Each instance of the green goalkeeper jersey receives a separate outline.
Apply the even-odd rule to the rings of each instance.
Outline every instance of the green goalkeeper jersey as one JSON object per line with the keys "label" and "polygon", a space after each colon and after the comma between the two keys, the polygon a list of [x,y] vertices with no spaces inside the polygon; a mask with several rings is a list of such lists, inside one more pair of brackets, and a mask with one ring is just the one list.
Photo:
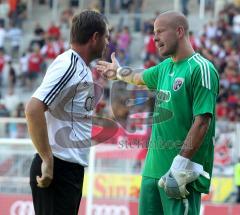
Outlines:
{"label": "green goalkeeper jersey", "polygon": [[[159,178],[165,174],[169,169],[174,158],[180,151],[184,141],[194,121],[195,116],[207,113],[212,115],[211,123],[204,139],[200,147],[191,160],[203,165],[205,171],[211,175],[212,171],[214,155],[215,118],[215,108],[216,100],[219,90],[219,79],[218,74],[212,63],[197,53],[192,54],[194,55],[180,61],[176,62],[169,58],[157,65],[144,71],[143,76],[143,80],[148,88],[156,91],[153,121],[152,132],[148,147],[148,151],[143,171],[143,176],[155,178]],[[208,193],[210,184],[210,180],[200,176],[192,185],[198,192]]]}

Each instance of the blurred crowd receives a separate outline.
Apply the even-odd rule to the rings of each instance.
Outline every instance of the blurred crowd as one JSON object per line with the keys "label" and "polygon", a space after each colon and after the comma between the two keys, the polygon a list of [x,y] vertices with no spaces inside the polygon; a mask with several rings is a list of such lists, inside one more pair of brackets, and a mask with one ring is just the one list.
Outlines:
{"label": "blurred crowd", "polygon": [[[236,121],[240,121],[240,1],[235,1],[235,4],[228,4],[220,11],[216,21],[209,21],[198,33],[190,32],[190,40],[195,51],[200,53],[214,64],[219,73],[220,79],[220,92],[217,101],[217,105],[216,112],[218,120]],[[153,27],[153,23],[151,20],[149,23],[147,34],[145,34],[145,51],[144,66],[147,68],[155,65],[161,60],[158,56],[157,51],[154,45],[152,29]]]}
{"label": "blurred crowd", "polygon": [[220,93],[217,102],[217,107],[216,111],[218,120],[240,121],[240,61],[240,5],[229,4],[225,6],[223,10],[220,11],[218,18],[216,22],[209,22],[203,29],[199,36],[191,35],[191,40],[194,48],[203,55],[207,58],[212,61],[218,70],[220,78]]}
{"label": "blurred crowd", "polygon": [[[35,23],[31,38],[28,42],[28,46],[24,51],[21,46],[24,39],[24,22],[28,19],[26,11],[26,1],[17,0],[15,5],[9,5],[9,1],[0,0],[0,117],[24,117],[24,101],[19,100],[19,94],[15,93],[20,89],[24,92],[32,93],[40,83],[49,64],[53,61],[55,57],[69,48],[68,36],[65,32],[69,32],[71,19],[79,2],[71,0],[68,8],[64,9],[61,13],[60,19],[49,23],[48,26],[42,26],[40,22]],[[207,58],[212,61],[219,71],[220,79],[220,94],[218,98],[216,111],[218,120],[240,121],[240,117],[240,49],[240,5],[237,3],[227,5],[220,12],[216,21],[210,21],[198,33],[190,32],[190,38],[193,48]],[[122,0],[118,1],[110,1],[112,13],[119,14],[119,21],[117,25],[111,26],[110,31],[110,42],[105,57],[110,62],[112,52],[116,52],[116,56],[121,65],[133,65],[135,60],[131,50],[133,49],[132,44],[133,33],[140,32],[142,40],[138,44],[144,47],[140,55],[142,64],[138,67],[150,68],[163,60],[159,55],[154,43],[153,26],[154,20],[159,13],[158,11],[148,20],[142,20],[141,16],[134,17],[134,26],[130,26],[124,15],[130,11],[140,15],[146,1]],[[95,82],[104,89],[97,102],[95,111],[97,115],[110,118],[114,118],[129,130],[137,130],[146,129],[141,127],[143,115],[152,112],[154,105],[154,96],[144,88],[131,86],[125,84],[120,82],[109,82],[96,71],[95,67],[96,61],[91,64]],[[18,128],[15,126],[11,135],[11,126],[8,126],[8,132],[10,136],[23,137],[23,128]],[[104,12],[104,7],[105,1],[99,0],[95,4],[91,4],[90,8]],[[39,4],[47,4],[51,7],[51,1],[40,0]],[[20,129],[20,132],[13,132]]]}

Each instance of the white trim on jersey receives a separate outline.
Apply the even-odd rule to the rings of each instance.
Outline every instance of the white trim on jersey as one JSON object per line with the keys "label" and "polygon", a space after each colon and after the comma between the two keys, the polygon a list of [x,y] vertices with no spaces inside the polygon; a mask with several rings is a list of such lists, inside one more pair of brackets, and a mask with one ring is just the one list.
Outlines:
{"label": "white trim on jersey", "polygon": [[205,78],[207,79],[207,83],[208,87],[206,88],[211,89],[210,74],[210,70],[209,65],[206,59],[205,59],[200,55],[196,55],[196,56],[199,60],[201,62],[205,65],[205,69],[207,70],[207,74],[205,74]]}
{"label": "white trim on jersey", "polygon": [[55,85],[46,96],[43,101],[45,104],[49,106],[51,104],[58,94],[64,87],[73,76],[76,71],[76,67],[78,59],[79,58],[72,53],[71,57],[71,61],[70,65],[65,73],[61,78],[58,83],[55,84]]}
{"label": "white trim on jersey", "polygon": [[210,74],[210,70],[208,62],[203,57],[198,54],[197,54],[193,56],[193,59],[200,67],[202,79],[202,86],[208,88],[206,89],[211,89]]}

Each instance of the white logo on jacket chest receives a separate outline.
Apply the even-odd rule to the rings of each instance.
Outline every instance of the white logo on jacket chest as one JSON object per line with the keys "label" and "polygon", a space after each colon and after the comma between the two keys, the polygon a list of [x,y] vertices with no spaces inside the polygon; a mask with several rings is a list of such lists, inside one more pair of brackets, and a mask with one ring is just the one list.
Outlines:
{"label": "white logo on jacket chest", "polygon": [[173,89],[174,91],[178,91],[180,89],[184,82],[184,78],[176,78],[174,81],[173,85]]}

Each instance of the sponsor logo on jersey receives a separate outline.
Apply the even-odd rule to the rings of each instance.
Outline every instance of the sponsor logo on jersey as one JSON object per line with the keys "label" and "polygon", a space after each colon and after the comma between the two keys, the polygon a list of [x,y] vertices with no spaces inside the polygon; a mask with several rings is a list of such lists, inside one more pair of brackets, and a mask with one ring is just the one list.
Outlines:
{"label": "sponsor logo on jersey", "polygon": [[178,91],[180,89],[184,82],[184,79],[182,78],[176,78],[173,84],[173,89],[174,91]]}
{"label": "sponsor logo on jersey", "polygon": [[156,97],[158,102],[162,103],[163,102],[169,102],[171,97],[171,92],[167,90],[161,90],[157,93]]}

